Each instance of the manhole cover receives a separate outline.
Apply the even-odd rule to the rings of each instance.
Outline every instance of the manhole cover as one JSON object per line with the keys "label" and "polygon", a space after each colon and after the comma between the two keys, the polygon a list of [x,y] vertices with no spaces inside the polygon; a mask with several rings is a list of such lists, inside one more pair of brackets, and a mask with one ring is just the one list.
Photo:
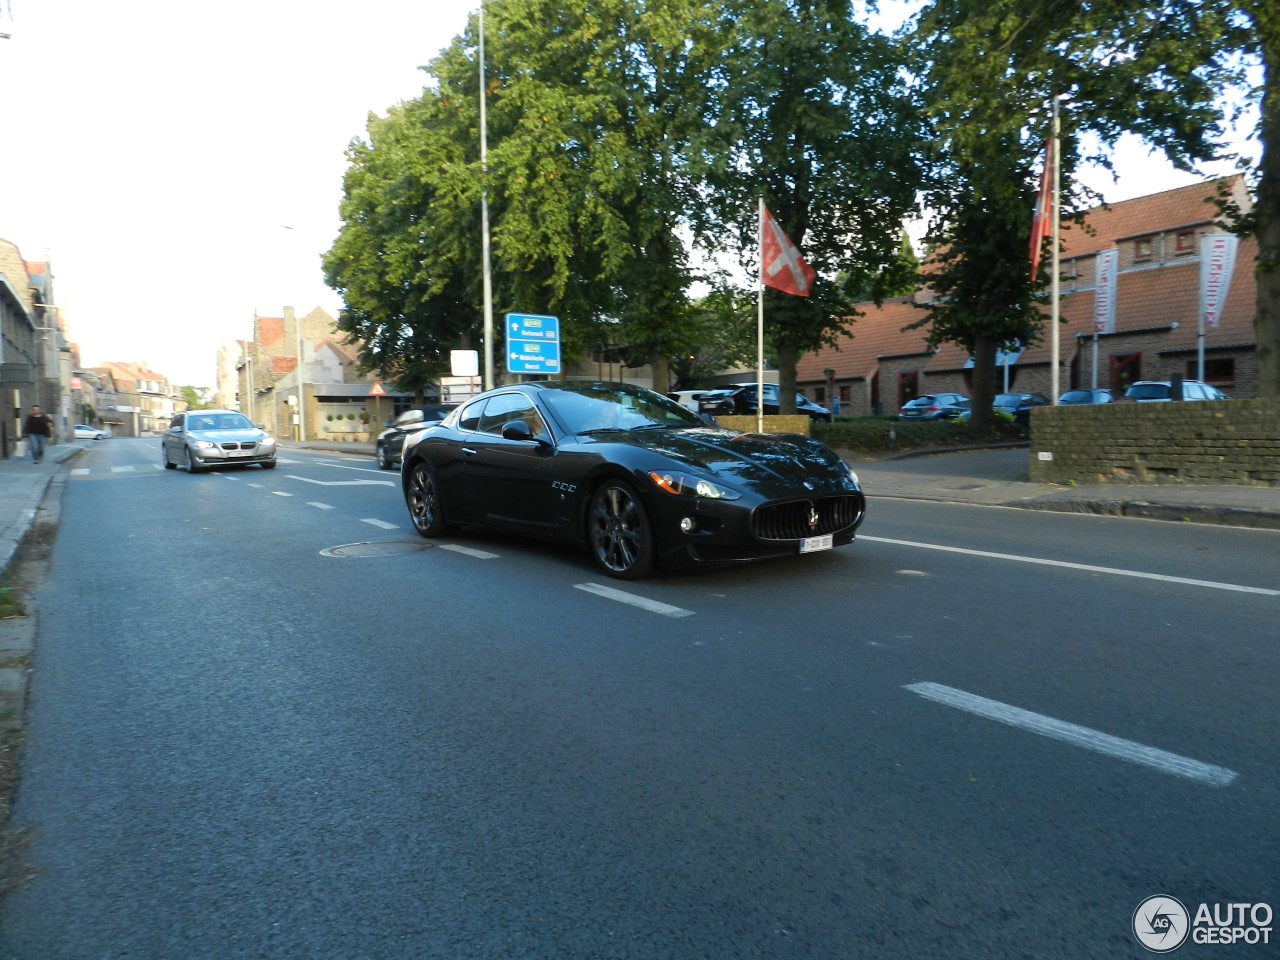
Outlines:
{"label": "manhole cover", "polygon": [[346,544],[320,550],[321,555],[331,557],[352,558],[379,557],[418,552],[428,549],[432,545],[428,543],[415,541],[376,541]]}

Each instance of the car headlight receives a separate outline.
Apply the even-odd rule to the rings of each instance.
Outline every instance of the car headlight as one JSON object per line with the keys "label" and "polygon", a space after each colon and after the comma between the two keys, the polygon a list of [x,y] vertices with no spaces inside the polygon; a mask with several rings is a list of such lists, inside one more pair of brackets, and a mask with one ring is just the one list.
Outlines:
{"label": "car headlight", "polygon": [[202,440],[196,440],[193,445],[197,448],[202,449],[214,449],[217,445],[213,442]]}
{"label": "car headlight", "polygon": [[276,438],[269,436],[265,436],[258,441],[260,446],[274,446],[276,443]]}
{"label": "car headlight", "polygon": [[850,479],[856,484],[860,484],[858,476],[854,469],[846,463],[845,465],[849,475]]}
{"label": "car headlight", "polygon": [[706,479],[675,471],[650,471],[649,476],[658,488],[669,494],[710,499],[727,500],[735,500],[741,497],[739,493]]}

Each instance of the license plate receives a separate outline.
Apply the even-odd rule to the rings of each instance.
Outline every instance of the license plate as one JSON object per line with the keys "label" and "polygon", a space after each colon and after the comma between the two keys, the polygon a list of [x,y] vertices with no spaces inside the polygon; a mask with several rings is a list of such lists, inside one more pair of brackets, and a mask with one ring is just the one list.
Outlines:
{"label": "license plate", "polygon": [[230,457],[244,457],[251,456],[253,451],[244,449],[240,449],[236,450],[226,451]]}
{"label": "license plate", "polygon": [[820,536],[801,539],[799,553],[805,553],[827,550],[833,549],[833,534],[828,534]]}

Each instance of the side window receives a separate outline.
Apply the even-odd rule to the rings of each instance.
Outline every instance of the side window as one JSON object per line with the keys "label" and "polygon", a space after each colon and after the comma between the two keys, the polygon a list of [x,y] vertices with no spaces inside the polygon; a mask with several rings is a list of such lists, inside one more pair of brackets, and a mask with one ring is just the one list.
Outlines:
{"label": "side window", "polygon": [[503,426],[512,420],[524,420],[529,426],[535,436],[543,431],[542,421],[531,401],[524,394],[513,393],[499,395],[491,398],[481,418],[479,429],[485,433],[500,434]]}
{"label": "side window", "polygon": [[482,399],[469,403],[461,412],[458,425],[460,430],[470,431],[474,431],[478,429],[481,413],[486,401]]}
{"label": "side window", "polygon": [[170,423],[170,429],[177,430],[181,430],[183,424],[184,414],[178,414],[173,416]]}

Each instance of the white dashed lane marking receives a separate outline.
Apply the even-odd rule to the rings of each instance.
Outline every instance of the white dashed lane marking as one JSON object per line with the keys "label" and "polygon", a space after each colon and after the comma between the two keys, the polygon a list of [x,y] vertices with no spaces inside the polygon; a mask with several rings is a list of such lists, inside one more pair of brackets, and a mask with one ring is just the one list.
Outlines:
{"label": "white dashed lane marking", "polygon": [[674,618],[693,616],[693,611],[677,607],[600,584],[590,583],[575,584],[575,588],[611,600],[640,608],[658,614]]}
{"label": "white dashed lane marking", "polygon": [[1149,573],[1138,571],[994,552],[934,544],[870,536],[858,536],[859,540],[925,549],[965,555],[1035,564],[1102,574],[1131,577],[1191,586],[1271,596],[1280,596],[1280,590]]}
{"label": "white dashed lane marking", "polygon": [[1210,786],[1223,787],[1233,782],[1239,775],[1234,771],[1056,719],[936,683],[922,682],[904,686],[908,690],[926,699],[1067,743],[1130,762],[1148,766],[1161,772],[1197,781]]}
{"label": "white dashed lane marking", "polygon": [[398,525],[374,518],[363,518],[362,522],[378,527],[382,529],[391,530],[398,529]]}
{"label": "white dashed lane marking", "polygon": [[442,544],[441,549],[449,550],[479,559],[497,559],[499,555],[493,553],[473,548],[455,544]]}

